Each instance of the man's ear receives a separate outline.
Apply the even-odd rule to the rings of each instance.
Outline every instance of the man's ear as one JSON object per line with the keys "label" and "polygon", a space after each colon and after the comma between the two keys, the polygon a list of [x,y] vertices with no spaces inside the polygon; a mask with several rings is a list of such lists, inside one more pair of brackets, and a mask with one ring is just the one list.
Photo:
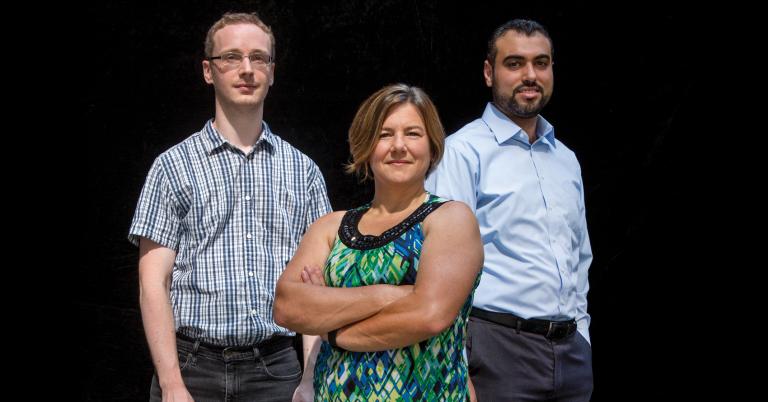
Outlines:
{"label": "man's ear", "polygon": [[203,60],[202,63],[203,72],[204,80],[206,83],[211,84],[213,83],[212,76],[213,73],[212,70],[211,62],[208,60]]}
{"label": "man's ear", "polygon": [[492,87],[493,81],[493,68],[489,61],[485,59],[484,63],[483,70],[484,79],[487,87]]}

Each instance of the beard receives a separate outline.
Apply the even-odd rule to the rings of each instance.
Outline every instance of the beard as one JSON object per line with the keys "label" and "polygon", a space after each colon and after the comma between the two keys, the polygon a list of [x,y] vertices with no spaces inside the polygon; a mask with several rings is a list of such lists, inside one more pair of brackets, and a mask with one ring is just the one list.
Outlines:
{"label": "beard", "polygon": [[[493,100],[495,105],[507,115],[523,118],[531,118],[537,116],[546,105],[550,99],[550,95],[545,93],[543,88],[539,85],[533,82],[526,82],[516,87],[511,96],[506,96],[500,92],[494,77],[492,85]],[[516,100],[515,96],[524,90],[532,88],[536,88],[541,95],[540,99],[532,103],[521,103]]]}

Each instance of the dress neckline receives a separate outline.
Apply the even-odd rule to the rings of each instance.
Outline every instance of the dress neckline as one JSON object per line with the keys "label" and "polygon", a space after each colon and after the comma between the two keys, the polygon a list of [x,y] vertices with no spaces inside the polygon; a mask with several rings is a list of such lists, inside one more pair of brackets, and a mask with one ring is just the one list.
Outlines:
{"label": "dress neckline", "polygon": [[341,241],[350,248],[359,249],[370,249],[380,247],[390,242],[421,221],[433,210],[444,202],[436,202],[439,198],[427,192],[423,203],[404,219],[399,223],[383,232],[379,235],[365,235],[360,232],[358,226],[362,216],[372,207],[370,202],[358,208],[353,209],[346,212],[342,220],[339,230],[339,236]]}

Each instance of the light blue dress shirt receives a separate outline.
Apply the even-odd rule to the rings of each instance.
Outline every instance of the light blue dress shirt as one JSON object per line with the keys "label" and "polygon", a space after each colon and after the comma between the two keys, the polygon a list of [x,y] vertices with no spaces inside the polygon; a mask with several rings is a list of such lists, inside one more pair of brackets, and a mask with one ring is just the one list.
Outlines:
{"label": "light blue dress shirt", "polygon": [[553,126],[542,117],[538,116],[537,139],[531,145],[526,133],[489,102],[480,120],[475,120],[447,138],[444,157],[426,182],[426,189],[439,196],[464,202],[472,208],[477,216],[485,254],[484,266],[480,284],[474,295],[474,306],[489,311],[511,313],[524,318],[539,318],[553,320],[576,319],[579,332],[589,341],[590,317],[587,312],[588,272],[592,256],[585,215],[584,192],[580,166],[573,152],[555,138]]}

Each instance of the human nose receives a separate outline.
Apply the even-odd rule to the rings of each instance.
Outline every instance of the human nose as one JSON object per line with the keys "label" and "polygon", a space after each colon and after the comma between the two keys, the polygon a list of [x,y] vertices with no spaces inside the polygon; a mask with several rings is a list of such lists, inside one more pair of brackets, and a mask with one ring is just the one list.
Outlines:
{"label": "human nose", "polygon": [[395,151],[401,151],[406,149],[404,138],[404,134],[399,133],[395,135],[394,135],[392,143],[392,150]]}
{"label": "human nose", "polygon": [[526,80],[531,81],[535,81],[537,77],[535,68],[534,67],[532,63],[527,63],[524,68],[523,75],[523,79]]}
{"label": "human nose", "polygon": [[253,71],[253,67],[249,56],[243,56],[240,63],[239,68],[245,73],[252,73]]}

